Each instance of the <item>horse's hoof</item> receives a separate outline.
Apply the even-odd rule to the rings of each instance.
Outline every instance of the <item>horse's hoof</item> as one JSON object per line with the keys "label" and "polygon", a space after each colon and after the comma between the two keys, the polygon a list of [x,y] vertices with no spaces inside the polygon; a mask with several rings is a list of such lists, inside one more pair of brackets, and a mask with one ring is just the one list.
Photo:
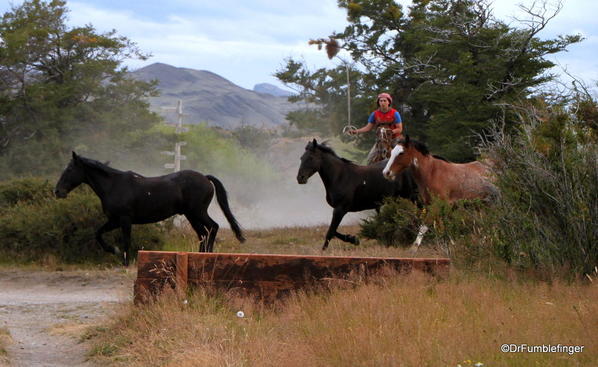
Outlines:
{"label": "horse's hoof", "polygon": [[352,243],[356,246],[360,245],[360,241],[358,237],[354,236],[356,237],[353,237]]}

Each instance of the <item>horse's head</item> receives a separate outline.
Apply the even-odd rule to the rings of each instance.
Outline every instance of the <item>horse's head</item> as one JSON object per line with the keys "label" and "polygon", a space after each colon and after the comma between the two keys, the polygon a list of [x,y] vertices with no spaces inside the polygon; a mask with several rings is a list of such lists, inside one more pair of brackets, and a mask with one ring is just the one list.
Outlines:
{"label": "horse's head", "polygon": [[399,174],[404,170],[410,166],[413,160],[413,148],[408,135],[404,141],[399,141],[393,149],[392,149],[390,157],[383,171],[383,175],[387,180],[392,180]]}
{"label": "horse's head", "polygon": [[297,182],[300,184],[306,184],[309,178],[320,169],[321,164],[322,160],[322,153],[318,148],[317,150],[318,144],[315,138],[313,141],[308,143],[305,149],[304,153],[301,157],[301,163],[298,171],[297,178]]}
{"label": "horse's head", "polygon": [[392,130],[382,127],[377,129],[376,134],[376,142],[375,147],[377,155],[379,158],[375,161],[387,159],[390,157],[390,153],[393,148],[392,145],[393,139],[393,135]]}
{"label": "horse's head", "polygon": [[75,152],[72,152],[72,158],[70,162],[66,168],[63,172],[59,180],[56,185],[54,192],[57,198],[65,198],[67,194],[82,183],[84,182],[85,176],[83,165],[79,156],[77,156]]}

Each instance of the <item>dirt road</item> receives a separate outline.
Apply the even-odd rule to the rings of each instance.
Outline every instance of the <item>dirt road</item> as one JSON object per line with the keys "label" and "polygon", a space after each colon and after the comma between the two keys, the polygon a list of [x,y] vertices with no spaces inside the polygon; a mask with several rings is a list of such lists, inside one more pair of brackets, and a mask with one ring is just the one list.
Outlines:
{"label": "dirt road", "polygon": [[7,348],[10,366],[20,367],[55,366],[91,366],[86,360],[87,346],[79,342],[87,327],[98,322],[115,311],[120,303],[127,302],[131,300],[134,275],[118,269],[102,271],[69,271],[55,272],[12,270],[0,270],[0,328],[8,329],[13,340]]}

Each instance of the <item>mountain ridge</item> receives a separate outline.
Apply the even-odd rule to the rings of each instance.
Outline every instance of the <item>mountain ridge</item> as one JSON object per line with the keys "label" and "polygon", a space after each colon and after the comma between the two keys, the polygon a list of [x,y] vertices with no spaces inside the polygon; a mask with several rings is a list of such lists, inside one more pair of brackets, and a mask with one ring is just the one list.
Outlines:
{"label": "mountain ridge", "polygon": [[177,120],[174,113],[166,109],[177,105],[178,99],[183,102],[184,123],[191,124],[206,122],[211,126],[217,126],[227,129],[233,129],[245,125],[263,128],[277,128],[287,124],[286,113],[299,108],[287,100],[287,96],[278,96],[246,89],[239,86],[219,75],[210,71],[176,67],[162,63],[154,63],[129,73],[134,79],[146,81],[157,80],[160,96],[148,98],[152,110],[162,115],[170,122]]}

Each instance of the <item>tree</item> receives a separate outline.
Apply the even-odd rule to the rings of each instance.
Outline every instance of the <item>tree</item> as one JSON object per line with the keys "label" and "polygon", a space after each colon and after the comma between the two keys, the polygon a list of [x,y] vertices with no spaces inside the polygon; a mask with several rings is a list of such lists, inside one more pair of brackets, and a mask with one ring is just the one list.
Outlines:
{"label": "tree", "polygon": [[[545,71],[555,65],[544,57],[565,50],[568,45],[581,41],[581,35],[563,36],[549,40],[540,40],[537,35],[560,10],[560,3],[555,9],[549,10],[545,3],[535,2],[532,7],[524,8],[529,18],[520,20],[521,28],[516,28],[494,18],[487,0],[414,0],[407,13],[394,0],[338,0],[339,7],[346,9],[349,23],[343,32],[331,34],[330,38],[338,41],[363,68],[364,94],[373,100],[376,92],[389,90],[395,99],[395,103],[404,118],[407,133],[427,142],[435,152],[457,161],[473,159],[476,137],[505,115],[508,127],[511,120],[506,106],[517,100],[527,98],[541,85],[554,77]],[[302,80],[323,80],[322,74],[333,75],[336,69],[303,75]],[[287,66],[288,73],[293,70]]]}
{"label": "tree", "polygon": [[0,173],[0,177],[28,173],[45,174],[53,172],[65,164],[68,151],[76,147],[92,154],[99,152],[114,151],[123,153],[126,144],[133,144],[139,133],[159,121],[158,116],[150,112],[145,98],[156,93],[154,84],[131,80],[126,77],[127,69],[120,64],[127,58],[146,58],[131,41],[124,37],[116,35],[116,31],[100,34],[96,32],[92,25],[70,28],[65,25],[67,10],[65,1],[55,0],[47,2],[40,0],[28,0],[4,14],[0,22],[0,165],[9,170]]}

